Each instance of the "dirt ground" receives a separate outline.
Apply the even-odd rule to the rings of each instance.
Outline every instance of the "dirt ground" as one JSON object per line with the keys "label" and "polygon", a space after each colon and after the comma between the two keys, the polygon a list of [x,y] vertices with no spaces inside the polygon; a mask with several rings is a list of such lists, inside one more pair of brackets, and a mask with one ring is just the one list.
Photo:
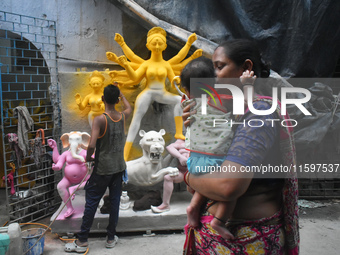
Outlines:
{"label": "dirt ground", "polygon": [[300,219],[301,253],[299,254],[306,255],[310,254],[313,255],[322,254],[333,255],[340,254],[340,200],[327,200],[323,201],[312,201],[314,202],[318,202],[325,205],[321,207],[313,208],[300,207]]}
{"label": "dirt ground", "polygon": [[[300,234],[301,238],[300,255],[314,255],[324,254],[331,255],[339,254],[340,248],[340,200],[306,201],[300,199]],[[90,240],[90,250],[88,254],[93,255],[98,254],[102,255],[109,254],[146,254],[150,255],[169,254],[182,254],[182,249],[185,237],[182,231],[172,231],[174,232],[157,233],[153,236],[146,237],[141,233],[133,233],[121,235],[117,246],[112,250],[104,249],[105,240],[105,236],[96,234],[92,234]],[[69,254],[64,252],[64,242],[59,239],[55,234],[48,233],[45,238],[45,242],[44,255],[50,255]],[[0,221],[1,226],[6,222],[6,218],[1,214]],[[42,220],[41,223],[48,224],[50,219],[46,217],[46,220]]]}
{"label": "dirt ground", "polygon": [[[301,240],[300,251],[300,255],[316,255],[323,254],[332,255],[340,254],[340,200],[308,201],[303,200],[300,207],[300,234]],[[120,236],[119,244],[114,248],[114,252],[103,248],[105,241],[105,237],[94,236],[90,241],[91,248],[89,254],[141,254],[156,255],[163,254],[167,255],[182,254],[182,249],[185,237],[182,232],[174,233],[157,233],[152,237],[144,237],[142,232],[131,235]],[[51,255],[63,254],[63,243],[57,239],[53,238],[54,245],[48,245],[49,247],[44,254]]]}

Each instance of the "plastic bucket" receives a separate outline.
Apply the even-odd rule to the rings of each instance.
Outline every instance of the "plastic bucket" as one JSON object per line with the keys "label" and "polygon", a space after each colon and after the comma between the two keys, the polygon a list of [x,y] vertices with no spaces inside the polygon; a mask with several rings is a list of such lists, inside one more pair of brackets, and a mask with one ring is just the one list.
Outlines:
{"label": "plastic bucket", "polygon": [[[24,254],[31,255],[39,255],[43,254],[45,236],[43,236],[38,242],[38,240],[42,235],[44,233],[45,229],[39,228],[34,228],[22,231],[23,246],[23,250]],[[28,253],[24,253],[30,249],[31,249]],[[30,248],[34,245],[33,249]]]}

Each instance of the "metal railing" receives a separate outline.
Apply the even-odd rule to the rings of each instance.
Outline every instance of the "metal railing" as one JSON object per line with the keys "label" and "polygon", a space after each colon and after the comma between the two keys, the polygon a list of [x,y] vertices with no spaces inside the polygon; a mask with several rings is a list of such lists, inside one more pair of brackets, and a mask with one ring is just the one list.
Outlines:
{"label": "metal railing", "polygon": [[[9,216],[11,221],[25,222],[38,220],[52,214],[60,204],[60,198],[56,190],[56,185],[61,178],[61,172],[54,172],[51,168],[52,161],[51,150],[47,144],[47,139],[60,137],[61,118],[60,117],[59,88],[57,80],[57,56],[56,25],[55,21],[10,13],[0,11],[0,48],[1,78],[0,82],[2,149],[3,164],[1,168],[4,175],[4,184],[6,188],[7,205]],[[8,133],[18,133],[18,118],[13,113],[15,108],[21,106],[25,106],[34,122],[26,137],[31,143],[42,134],[37,130],[43,130],[45,138],[45,144],[40,143],[37,147],[32,146],[27,154],[22,157],[21,166],[18,160],[18,155],[7,138]]]}

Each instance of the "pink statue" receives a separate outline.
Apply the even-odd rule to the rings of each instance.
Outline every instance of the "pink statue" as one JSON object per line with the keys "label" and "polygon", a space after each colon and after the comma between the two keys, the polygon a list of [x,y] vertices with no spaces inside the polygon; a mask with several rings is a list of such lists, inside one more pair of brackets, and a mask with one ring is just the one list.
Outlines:
{"label": "pink statue", "polygon": [[[72,205],[71,198],[67,203],[67,201],[70,196],[78,187],[80,183],[87,174],[87,167],[85,163],[86,154],[86,150],[90,139],[90,135],[85,132],[77,132],[64,133],[60,138],[62,142],[64,148],[70,147],[70,149],[64,152],[60,156],[59,154],[56,142],[52,139],[48,139],[48,144],[53,150],[53,154],[52,156],[54,164],[52,165],[52,169],[56,171],[60,171],[66,162],[63,179],[59,182],[57,186],[58,192],[66,206],[67,210],[65,214],[64,213],[64,218],[68,218],[74,213],[74,209]],[[79,188],[83,188],[90,175],[88,175],[85,180]]]}
{"label": "pink statue", "polygon": [[166,148],[170,154],[174,157],[178,159],[179,163],[178,164],[178,169],[179,171],[177,175],[168,174],[164,176],[163,191],[163,200],[162,204],[157,207],[155,206],[151,206],[152,211],[155,213],[160,213],[165,212],[170,210],[170,200],[174,187],[173,183],[181,183],[184,179],[184,174],[187,169],[186,164],[187,166],[187,160],[189,157],[189,151],[185,149],[185,142],[181,139],[177,139],[175,142],[167,146]]}

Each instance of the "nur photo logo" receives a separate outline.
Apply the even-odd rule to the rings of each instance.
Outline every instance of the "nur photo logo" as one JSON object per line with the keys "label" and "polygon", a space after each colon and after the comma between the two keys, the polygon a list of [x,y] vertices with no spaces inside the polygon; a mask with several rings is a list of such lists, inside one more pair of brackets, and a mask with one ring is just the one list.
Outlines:
{"label": "nur photo logo", "polygon": [[[213,101],[216,107],[217,105],[217,100],[216,102],[215,95],[219,101],[220,105],[222,105],[222,101],[220,96],[216,90],[211,86],[205,83],[201,82],[196,82],[199,84],[205,87],[199,87],[197,88],[205,92],[206,94],[201,94],[202,106],[202,115],[206,115],[207,114],[207,93]],[[209,92],[212,91],[213,93]]]}
{"label": "nur photo logo", "polygon": [[[201,110],[201,115],[207,115],[208,96],[214,103],[217,107],[217,99],[222,106],[222,100],[220,95],[224,94],[232,96],[232,115],[245,115],[245,98],[247,99],[246,104],[250,112],[258,116],[264,116],[269,115],[275,112],[280,103],[281,115],[283,116],[287,114],[287,105],[293,105],[301,111],[306,116],[312,115],[303,104],[308,103],[311,98],[311,93],[308,89],[297,87],[271,87],[272,92],[271,99],[272,103],[270,109],[262,110],[256,109],[253,104],[253,90],[249,89],[246,96],[246,98],[241,88],[228,82],[228,83],[217,84],[212,82],[203,82],[202,79],[193,79],[191,82],[191,89],[195,89],[196,93],[201,90],[200,98],[202,103]],[[231,124],[246,124],[242,122],[240,123],[232,122],[232,120],[216,119],[214,122],[214,126],[225,124],[228,122]],[[248,123],[249,126],[256,127],[264,125],[263,120],[258,120],[261,124],[255,124],[255,120],[252,120],[252,123]],[[288,119],[287,122],[292,124],[287,125],[293,127],[298,124],[296,120],[292,119]],[[279,119],[275,120],[270,119],[273,127],[275,121],[280,121]],[[284,120],[281,126],[287,126]],[[293,97],[290,95],[297,95],[298,93],[299,97]],[[281,96],[279,101],[278,95],[282,95]]]}
{"label": "nur photo logo", "polygon": [[[281,93],[281,114],[286,116],[287,110],[287,105],[292,104],[296,106],[304,115],[312,115],[305,107],[302,103],[307,103],[311,98],[311,92],[308,90],[303,88],[289,87],[280,87]],[[230,91],[232,95],[233,99],[233,115],[243,115],[245,112],[244,101],[245,103],[245,97],[242,90],[238,87],[234,85],[230,84],[215,84],[214,88],[208,85],[207,86],[211,87],[215,91],[215,89],[226,89]],[[273,86],[272,91],[272,105],[270,109],[264,110],[258,110],[254,108],[252,100],[253,96],[252,90],[248,90],[247,100],[247,104],[250,112],[257,115],[267,115],[273,113],[276,109],[278,105],[278,88]],[[287,98],[287,93],[300,93],[306,96],[303,98]],[[201,94],[202,102],[202,115],[206,110],[206,94]],[[203,90],[208,93],[209,91]],[[212,100],[216,103],[215,99]],[[205,99],[205,105],[203,103]],[[219,94],[216,92],[217,96]],[[218,96],[219,100],[221,98]]]}

